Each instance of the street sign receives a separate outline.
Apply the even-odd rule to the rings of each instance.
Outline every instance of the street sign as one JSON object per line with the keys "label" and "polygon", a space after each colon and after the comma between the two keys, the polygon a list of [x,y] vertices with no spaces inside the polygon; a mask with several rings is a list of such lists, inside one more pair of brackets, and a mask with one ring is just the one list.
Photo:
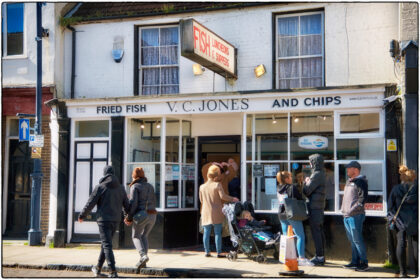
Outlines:
{"label": "street sign", "polygon": [[29,119],[19,119],[19,141],[29,141],[29,136],[30,126]]}
{"label": "street sign", "polygon": [[30,135],[29,140],[29,146],[31,147],[35,147],[42,148],[44,145],[44,135]]}
{"label": "street sign", "polygon": [[32,147],[31,150],[31,158],[36,159],[34,158],[39,159],[41,158],[42,148],[36,147]]}

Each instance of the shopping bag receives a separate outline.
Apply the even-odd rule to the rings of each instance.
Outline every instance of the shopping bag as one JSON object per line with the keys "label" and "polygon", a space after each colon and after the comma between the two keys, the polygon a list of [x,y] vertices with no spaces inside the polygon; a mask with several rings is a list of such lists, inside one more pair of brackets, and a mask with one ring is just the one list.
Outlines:
{"label": "shopping bag", "polygon": [[289,259],[293,259],[297,257],[296,248],[294,240],[294,236],[290,237],[286,236],[288,235],[283,234],[280,239],[279,248],[279,262],[284,264],[286,262],[286,258]]}

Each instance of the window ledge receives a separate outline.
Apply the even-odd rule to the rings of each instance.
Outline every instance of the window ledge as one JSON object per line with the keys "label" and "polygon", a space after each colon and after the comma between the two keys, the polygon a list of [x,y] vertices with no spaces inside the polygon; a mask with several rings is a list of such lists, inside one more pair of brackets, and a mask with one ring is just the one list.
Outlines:
{"label": "window ledge", "polygon": [[26,59],[29,57],[26,55],[13,55],[11,56],[3,56],[2,59],[5,60],[13,60],[22,59]]}

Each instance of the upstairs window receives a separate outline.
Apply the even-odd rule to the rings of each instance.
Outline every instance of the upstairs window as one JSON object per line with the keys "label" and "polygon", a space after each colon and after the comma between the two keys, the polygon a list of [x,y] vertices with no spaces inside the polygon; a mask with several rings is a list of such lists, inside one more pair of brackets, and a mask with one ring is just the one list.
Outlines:
{"label": "upstairs window", "polygon": [[139,68],[141,95],[172,94],[179,93],[179,33],[177,25],[171,27],[149,28],[140,28],[140,44],[140,70]]}
{"label": "upstairs window", "polygon": [[23,54],[24,30],[24,3],[14,3],[12,4],[3,4],[2,11],[3,11],[2,18],[2,44],[3,56],[19,55]]}
{"label": "upstairs window", "polygon": [[278,77],[277,84],[278,88],[282,89],[297,88],[320,87],[324,85],[324,37],[323,16],[322,12],[277,16],[277,41],[276,45]]}

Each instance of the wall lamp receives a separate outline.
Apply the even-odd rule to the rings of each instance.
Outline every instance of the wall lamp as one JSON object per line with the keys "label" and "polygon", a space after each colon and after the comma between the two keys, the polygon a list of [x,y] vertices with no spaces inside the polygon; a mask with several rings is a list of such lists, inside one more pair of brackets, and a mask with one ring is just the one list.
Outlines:
{"label": "wall lamp", "polygon": [[274,115],[272,115],[272,123],[275,124],[277,123],[277,120],[276,120]]}
{"label": "wall lamp", "polygon": [[389,49],[390,55],[394,60],[399,61],[401,57],[400,43],[396,40],[391,40],[390,43],[390,51]]}
{"label": "wall lamp", "polygon": [[124,41],[123,37],[119,36],[115,37],[114,39],[112,52],[112,56],[114,60],[116,63],[120,63],[123,57],[124,53]]}
{"label": "wall lamp", "polygon": [[262,64],[259,65],[254,68],[255,77],[256,76],[258,78],[265,74],[266,72],[265,66]]}
{"label": "wall lamp", "polygon": [[205,70],[205,68],[199,64],[195,63],[197,64],[193,64],[193,72],[195,76],[200,75],[202,75]]}
{"label": "wall lamp", "polygon": [[145,127],[144,123],[143,122],[142,120],[140,127],[142,128],[140,129],[144,129]]}
{"label": "wall lamp", "polygon": [[158,120],[156,127],[159,129],[161,126],[160,127],[160,122]]}

